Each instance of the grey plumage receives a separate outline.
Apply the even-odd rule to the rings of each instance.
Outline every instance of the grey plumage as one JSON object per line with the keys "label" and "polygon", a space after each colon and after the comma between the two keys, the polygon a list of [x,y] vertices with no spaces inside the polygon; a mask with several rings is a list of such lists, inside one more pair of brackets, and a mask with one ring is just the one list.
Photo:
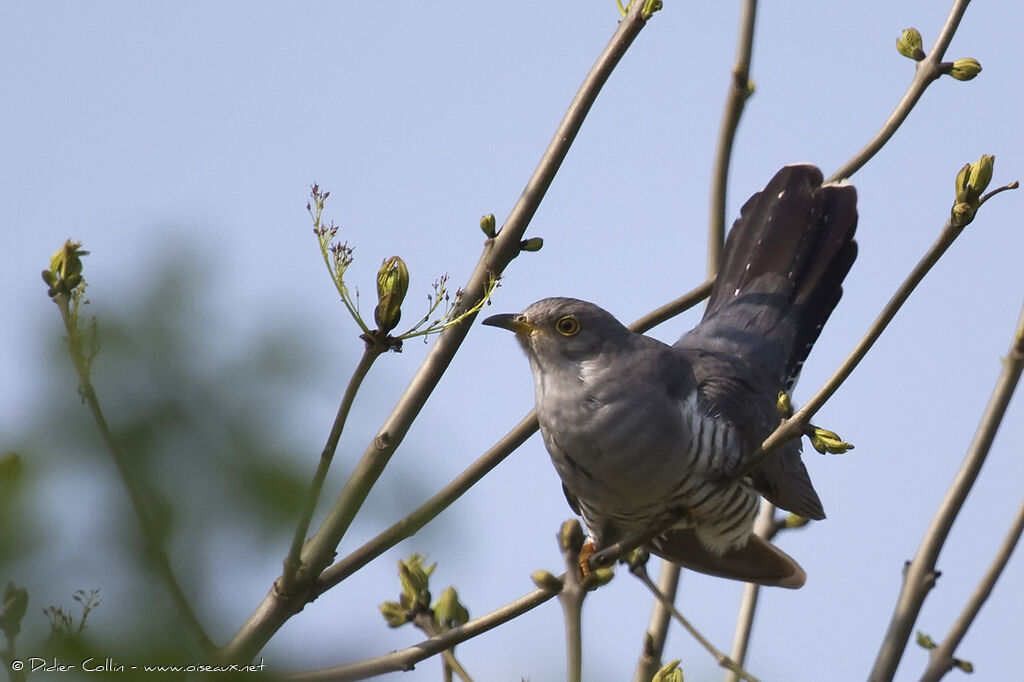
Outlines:
{"label": "grey plumage", "polygon": [[670,560],[706,573],[767,584],[798,587],[805,581],[801,567],[784,553],[750,534],[761,495],[781,507],[815,520],[825,515],[800,457],[799,441],[789,442],[745,481],[729,481],[781,420],[775,405],[779,391],[790,392],[811,346],[842,294],[841,283],[855,259],[856,193],[850,185],[822,185],[822,175],[811,165],[784,167],[763,190],[747,201],[729,235],[718,277],[701,323],[671,346],[627,329],[611,315],[593,304],[569,298],[548,298],[533,304],[520,314],[492,316],[483,323],[514,330],[529,359],[534,376],[537,412],[544,441],[573,508],[582,516],[598,549],[627,535],[675,522],[674,528],[651,543],[652,550]]}

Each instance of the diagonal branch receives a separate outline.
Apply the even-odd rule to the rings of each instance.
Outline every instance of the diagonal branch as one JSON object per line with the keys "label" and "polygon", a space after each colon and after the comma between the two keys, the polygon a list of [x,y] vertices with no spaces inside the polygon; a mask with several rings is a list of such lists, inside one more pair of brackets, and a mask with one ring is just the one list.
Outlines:
{"label": "diagonal branch", "polygon": [[377,657],[342,666],[285,675],[281,675],[279,679],[300,682],[315,682],[320,681],[343,682],[349,680],[358,680],[388,672],[412,670],[416,663],[439,653],[469,639],[484,633],[537,607],[556,596],[556,592],[538,589],[500,608],[413,646]]}
{"label": "diagonal branch", "polygon": [[853,157],[829,178],[829,182],[849,178],[872,158],[891,138],[909,115],[929,85],[943,74],[941,66],[945,53],[971,0],[956,0],[939,35],[930,51],[923,60],[917,62],[915,74],[907,90],[890,116],[873,138]]}
{"label": "diagonal branch", "polygon": [[891,681],[901,659],[915,621],[928,593],[935,583],[937,559],[953,524],[982,467],[1024,367],[1024,307],[1022,309],[1010,350],[973,440],[968,449],[961,466],[925,534],[914,558],[905,568],[903,585],[887,631],[869,678],[873,682]]}
{"label": "diagonal branch", "polygon": [[737,53],[717,144],[712,183],[709,219],[707,272],[709,277],[714,276],[720,263],[725,237],[727,185],[731,156],[739,121],[751,92],[750,72],[752,56],[757,0],[745,0],[742,5]]}
{"label": "diagonal branch", "polygon": [[1024,504],[1022,502],[1004,540],[985,575],[979,583],[960,616],[954,624],[950,632],[937,647],[931,650],[929,664],[920,682],[937,682],[958,663],[953,655],[971,625],[986,601],[1009,560],[1024,531]]}

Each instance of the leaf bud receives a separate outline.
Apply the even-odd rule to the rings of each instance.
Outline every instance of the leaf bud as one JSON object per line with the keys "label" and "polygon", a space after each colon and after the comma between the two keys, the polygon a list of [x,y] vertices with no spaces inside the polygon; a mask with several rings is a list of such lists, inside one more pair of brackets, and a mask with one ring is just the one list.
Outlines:
{"label": "leaf bud", "polygon": [[561,580],[550,572],[544,569],[531,572],[531,579],[538,588],[547,592],[559,594],[563,588],[563,584]]}
{"label": "leaf bud", "polygon": [[903,31],[897,42],[897,49],[900,54],[916,61],[920,61],[926,57],[923,48],[922,36],[918,30],[914,28],[908,28]]}
{"label": "leaf bud", "polygon": [[683,675],[681,669],[679,669],[680,660],[675,660],[665,665],[659,669],[651,679],[651,682],[683,682]]}
{"label": "leaf bud", "polygon": [[564,522],[560,528],[558,538],[560,549],[568,549],[577,553],[581,550],[584,543],[584,535],[579,521],[575,519],[571,519]]}
{"label": "leaf bud", "polygon": [[401,604],[390,601],[386,601],[380,605],[379,608],[389,628],[396,628],[401,626],[410,621],[409,614]]}
{"label": "leaf bud", "polygon": [[786,517],[784,522],[786,529],[797,529],[806,526],[811,521],[807,518],[790,512]]}
{"label": "leaf bud", "polygon": [[441,594],[433,608],[435,619],[444,631],[469,622],[469,613],[465,606],[459,601],[457,593],[453,586],[448,586]]}
{"label": "leaf bud", "polygon": [[614,570],[610,567],[602,567],[590,571],[581,579],[581,586],[586,590],[591,591],[609,583],[614,577]]}
{"label": "leaf bud", "polygon": [[543,247],[543,239],[539,237],[534,237],[521,241],[520,246],[520,251],[537,252]]}
{"label": "leaf bud", "polygon": [[972,58],[963,58],[954,61],[948,74],[959,81],[969,81],[976,77],[982,70],[980,63],[976,60]]}
{"label": "leaf bud", "polygon": [[480,218],[480,227],[484,234],[491,240],[497,236],[495,216],[492,214],[486,214]]}
{"label": "leaf bud", "polygon": [[994,166],[994,155],[983,155],[978,161],[971,165],[970,170],[969,183],[975,192],[979,197],[983,193],[990,183],[992,178]]}
{"label": "leaf bud", "polygon": [[400,320],[401,316],[401,305],[407,292],[409,283],[409,273],[403,260],[397,256],[384,260],[377,276],[377,282],[378,304],[374,311],[375,321],[380,331],[386,333],[395,328]]}

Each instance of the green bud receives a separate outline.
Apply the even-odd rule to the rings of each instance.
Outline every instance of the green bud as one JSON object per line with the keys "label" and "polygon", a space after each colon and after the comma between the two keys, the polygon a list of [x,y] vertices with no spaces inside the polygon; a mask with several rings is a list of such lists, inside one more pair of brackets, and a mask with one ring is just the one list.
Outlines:
{"label": "green bud", "polygon": [[955,184],[955,191],[956,203],[968,203],[971,201],[970,190],[970,177],[972,164],[968,163],[961,168],[956,177]]}
{"label": "green bud", "polygon": [[23,588],[17,588],[14,584],[9,582],[4,590],[2,606],[0,610],[0,630],[4,631],[9,641],[19,634],[21,622],[27,610],[28,600],[27,590]]}
{"label": "green bud", "polygon": [[581,579],[581,586],[586,590],[591,591],[609,583],[614,577],[614,570],[610,567],[600,567],[589,572]]}
{"label": "green bud", "polygon": [[378,606],[388,626],[392,628],[397,628],[407,623],[410,619],[410,615],[402,605],[395,602],[387,601]]}
{"label": "green bud", "polygon": [[628,566],[632,570],[645,566],[650,557],[650,553],[648,551],[641,548],[635,548],[622,557],[620,561]]}
{"label": "green bud", "polygon": [[972,222],[975,214],[975,209],[969,204],[965,202],[961,202],[954,205],[951,212],[951,222],[954,227],[962,228]]}
{"label": "green bud", "polygon": [[680,660],[675,660],[661,667],[652,678],[650,682],[683,682],[683,675],[681,669],[679,669]]}
{"label": "green bud", "polygon": [[433,608],[435,619],[444,631],[468,622],[469,618],[468,610],[459,601],[457,593],[454,587],[448,586],[441,594]]}
{"label": "green bud", "polygon": [[62,247],[55,251],[50,260],[50,270],[61,278],[63,278],[71,274],[81,273],[82,269],[81,257],[86,255],[90,252],[81,250],[82,242],[73,242],[69,238]]}
{"label": "green bud", "polygon": [[436,563],[428,567],[423,567],[423,557],[418,554],[414,554],[404,561],[399,560],[398,565],[399,578],[402,592],[401,597],[402,604],[407,608],[412,609],[418,605],[425,607],[430,604],[429,577],[435,568]]}
{"label": "green bud", "polygon": [[850,450],[855,449],[853,445],[842,440],[840,436],[834,432],[818,427],[812,427],[811,442],[813,447],[821,454],[842,454]]}
{"label": "green bud", "polygon": [[897,42],[897,49],[900,54],[916,61],[921,61],[926,57],[923,48],[922,36],[918,30],[914,28],[908,28],[903,31]]}
{"label": "green bud", "polygon": [[575,519],[571,519],[564,522],[560,528],[558,537],[560,549],[568,549],[577,553],[582,549],[584,542],[584,535],[579,521]]}
{"label": "green bud", "polygon": [[979,197],[983,193],[990,183],[992,178],[994,166],[994,155],[983,155],[979,160],[970,166],[969,184]]}
{"label": "green bud", "polygon": [[811,521],[807,518],[793,513],[789,513],[784,521],[786,529],[797,529],[806,526]]}
{"label": "green bud", "polygon": [[537,587],[545,591],[556,594],[561,592],[563,588],[563,584],[561,580],[550,572],[546,570],[538,570],[531,573],[531,579]]}
{"label": "green bud", "polygon": [[963,81],[969,81],[976,77],[982,70],[980,63],[976,60],[972,58],[963,58],[953,62],[949,75],[958,80]]}
{"label": "green bud", "polygon": [[480,227],[483,232],[488,238],[492,239],[496,237],[496,225],[495,216],[492,214],[486,214],[480,218]]}
{"label": "green bud", "polygon": [[916,637],[916,641],[918,645],[926,649],[930,650],[936,648],[937,644],[932,640],[930,636],[921,631],[917,631]]}
{"label": "green bud", "polygon": [[973,673],[974,669],[973,664],[968,661],[963,660],[954,658],[953,662],[955,667],[967,673]]}
{"label": "green bud", "polygon": [[379,330],[386,333],[395,328],[400,320],[401,314],[401,305],[407,292],[409,283],[409,273],[403,260],[397,256],[384,260],[377,276],[378,305],[375,309],[374,316]]}
{"label": "green bud", "polygon": [[543,239],[539,237],[534,237],[521,241],[520,246],[520,251],[537,252],[543,247]]}
{"label": "green bud", "polygon": [[776,406],[777,410],[783,417],[788,418],[792,416],[793,412],[790,396],[784,391],[779,391]]}

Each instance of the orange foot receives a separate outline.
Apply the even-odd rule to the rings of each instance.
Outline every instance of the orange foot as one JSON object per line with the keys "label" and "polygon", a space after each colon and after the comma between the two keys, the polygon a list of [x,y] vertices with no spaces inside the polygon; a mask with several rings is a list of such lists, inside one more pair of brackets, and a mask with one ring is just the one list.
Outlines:
{"label": "orange foot", "polygon": [[589,560],[596,552],[596,548],[593,542],[589,541],[584,544],[579,553],[578,558],[578,563],[582,576],[585,577],[591,572],[589,565]]}

